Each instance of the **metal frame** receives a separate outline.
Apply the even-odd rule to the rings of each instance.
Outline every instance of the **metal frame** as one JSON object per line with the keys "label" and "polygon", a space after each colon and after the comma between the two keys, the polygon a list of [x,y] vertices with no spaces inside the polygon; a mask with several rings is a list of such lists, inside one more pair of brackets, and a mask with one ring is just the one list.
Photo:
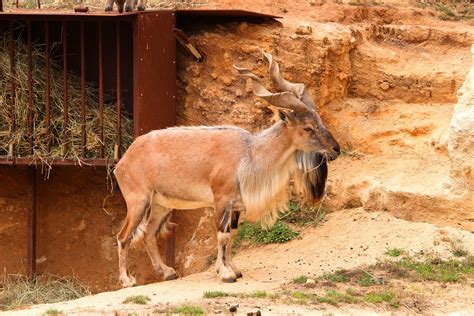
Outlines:
{"label": "metal frame", "polygon": [[[2,0],[0,0],[0,21],[7,21],[9,25],[9,51],[11,72],[15,71],[15,55],[13,22],[18,21],[26,21],[28,53],[28,77],[29,97],[28,128],[29,136],[33,134],[33,120],[34,110],[32,94],[33,85],[32,74],[32,22],[43,22],[46,66],[45,117],[46,125],[49,126],[51,111],[51,57],[50,52],[52,27],[50,22],[61,22],[63,45],[62,49],[63,59],[64,111],[64,125],[68,120],[68,73],[70,49],[67,44],[69,22],[80,22],[79,40],[81,96],[83,166],[107,166],[118,160],[122,154],[121,141],[121,128],[120,113],[124,87],[122,78],[132,76],[134,134],[135,138],[153,129],[163,128],[175,125],[177,88],[175,83],[176,77],[176,45],[174,32],[177,16],[187,21],[193,17],[201,19],[211,17],[252,18],[279,18],[276,16],[240,10],[192,10],[135,12],[123,14],[95,12],[83,13],[59,12],[33,12],[21,11],[4,13]],[[104,23],[115,22],[115,39],[116,103],[118,114],[117,132],[118,136],[115,145],[114,157],[105,157],[103,144],[100,149],[99,158],[85,159],[87,136],[85,132],[85,124],[88,107],[85,98],[85,80],[89,71],[88,64],[94,64],[86,54],[85,25],[96,22],[98,31],[97,44],[97,82],[99,89],[98,102],[99,106],[100,138],[104,142],[103,123],[105,81],[110,72],[105,71],[105,59],[104,47],[109,46],[103,43],[111,38],[102,35],[105,30]],[[27,274],[33,278],[36,274],[36,233],[37,211],[36,195],[37,161],[31,158],[18,157],[14,156],[14,148],[10,148],[8,157],[0,157],[0,165],[19,165],[28,166],[28,176],[30,203],[28,210]],[[133,40],[132,73],[123,73],[121,32],[123,23],[131,23]],[[175,266],[175,227],[166,242],[166,263],[171,266]],[[15,103],[15,83],[12,79],[11,86],[10,110],[13,131],[15,127],[14,107]],[[70,159],[54,159],[51,165],[78,165],[77,161]],[[29,148],[33,149],[33,142],[30,136]],[[181,39],[186,42],[186,37],[182,34]],[[67,150],[67,142],[62,150]],[[172,214],[172,221],[176,217]]]}

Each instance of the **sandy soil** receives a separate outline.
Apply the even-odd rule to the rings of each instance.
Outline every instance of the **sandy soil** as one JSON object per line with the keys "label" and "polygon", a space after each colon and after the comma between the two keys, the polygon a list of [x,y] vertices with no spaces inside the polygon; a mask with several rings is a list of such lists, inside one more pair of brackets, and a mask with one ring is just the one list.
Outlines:
{"label": "sandy soil", "polygon": [[[200,305],[210,312],[224,312],[227,306],[236,303],[240,304],[239,312],[250,312],[259,309],[263,312],[295,313],[299,314],[332,312],[357,314],[393,312],[379,307],[363,304],[334,306],[323,304],[314,306],[296,305],[291,306],[265,299],[240,299],[236,298],[214,299],[202,299],[204,291],[219,290],[229,292],[248,293],[258,290],[277,292],[294,278],[301,275],[316,276],[339,269],[350,269],[375,263],[379,260],[387,259],[385,253],[388,247],[403,248],[411,254],[424,253],[431,253],[443,258],[452,256],[453,243],[474,253],[474,234],[463,230],[450,227],[439,227],[431,224],[410,222],[394,218],[387,212],[368,212],[359,208],[330,214],[326,222],[321,226],[304,230],[300,239],[285,244],[256,247],[240,251],[236,256],[235,260],[243,270],[244,278],[233,284],[224,284],[217,280],[212,268],[208,271],[190,276],[174,281],[158,283],[110,292],[106,292],[69,302],[36,306],[32,308],[8,313],[26,315],[35,315],[53,308],[71,315],[79,313],[104,314],[125,314],[133,312],[145,313],[184,304]],[[425,296],[424,313],[444,313],[460,311],[474,314],[474,303],[471,298],[474,293],[474,288],[467,283],[444,286],[435,285],[437,291],[431,291],[429,284],[409,285],[419,287],[420,294]],[[123,304],[124,299],[131,295],[148,295],[151,299],[148,305]],[[401,313],[411,312],[402,306],[394,312]]]}

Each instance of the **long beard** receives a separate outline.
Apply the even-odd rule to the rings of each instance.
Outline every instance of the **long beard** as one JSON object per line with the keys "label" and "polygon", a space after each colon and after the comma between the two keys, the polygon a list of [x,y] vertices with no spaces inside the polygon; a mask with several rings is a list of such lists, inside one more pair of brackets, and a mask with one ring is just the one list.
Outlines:
{"label": "long beard", "polygon": [[300,185],[308,201],[312,204],[316,203],[323,197],[328,173],[327,162],[326,158],[322,154],[315,152],[304,152],[298,151],[296,154],[296,159],[298,167],[301,172],[300,177]]}

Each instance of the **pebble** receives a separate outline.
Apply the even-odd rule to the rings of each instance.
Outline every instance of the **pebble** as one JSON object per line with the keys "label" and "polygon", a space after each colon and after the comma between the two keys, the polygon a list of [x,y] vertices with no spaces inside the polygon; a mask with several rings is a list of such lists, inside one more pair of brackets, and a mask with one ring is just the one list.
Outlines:
{"label": "pebble", "polygon": [[311,35],[312,33],[312,27],[308,25],[301,25],[297,27],[295,31],[295,34],[302,35]]}

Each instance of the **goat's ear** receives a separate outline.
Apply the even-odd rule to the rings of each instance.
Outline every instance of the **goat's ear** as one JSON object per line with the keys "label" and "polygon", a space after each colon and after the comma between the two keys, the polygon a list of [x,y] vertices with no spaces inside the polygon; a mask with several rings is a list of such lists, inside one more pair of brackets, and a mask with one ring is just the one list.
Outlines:
{"label": "goat's ear", "polygon": [[296,119],[296,115],[294,111],[286,111],[279,109],[278,110],[278,114],[281,120],[288,124],[292,124]]}

